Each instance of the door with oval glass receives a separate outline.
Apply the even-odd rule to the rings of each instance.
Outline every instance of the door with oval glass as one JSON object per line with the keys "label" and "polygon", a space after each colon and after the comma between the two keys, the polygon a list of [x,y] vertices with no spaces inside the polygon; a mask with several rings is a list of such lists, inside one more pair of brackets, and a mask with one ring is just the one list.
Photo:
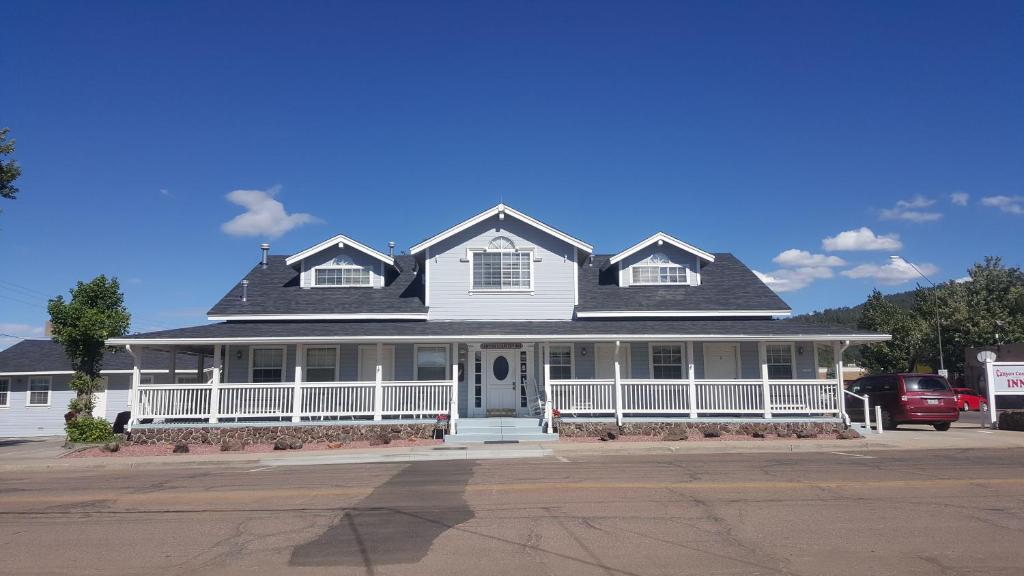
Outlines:
{"label": "door with oval glass", "polygon": [[486,405],[488,410],[515,410],[517,406],[516,400],[518,385],[518,367],[517,356],[519,352],[515,350],[487,350],[485,368],[487,380]]}

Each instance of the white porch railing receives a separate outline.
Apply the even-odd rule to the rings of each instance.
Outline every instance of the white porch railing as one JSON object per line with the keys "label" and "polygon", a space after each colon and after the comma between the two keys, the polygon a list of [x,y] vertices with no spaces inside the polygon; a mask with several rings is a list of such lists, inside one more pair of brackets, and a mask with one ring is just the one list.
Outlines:
{"label": "white porch railing", "polygon": [[385,382],[382,387],[382,415],[435,416],[440,413],[448,413],[451,401],[452,381]]}
{"label": "white porch railing", "polygon": [[374,404],[375,382],[330,382],[304,383],[301,387],[301,411],[300,416],[317,417],[349,417],[372,416],[374,412]]}
{"label": "white porch railing", "polygon": [[187,419],[210,418],[210,406],[211,390],[209,386],[184,385],[147,385],[139,389],[139,397],[137,405],[138,418],[174,418]]}
{"label": "white porch railing", "polygon": [[690,408],[689,395],[689,384],[687,380],[655,380],[625,379],[621,380],[623,404],[623,412],[637,414],[667,414],[688,413]]}
{"label": "white porch railing", "polygon": [[[733,414],[765,415],[765,386],[761,379],[719,380],[694,380],[692,385],[693,395],[691,400],[691,382],[686,379],[663,380],[659,379],[621,379],[620,383],[622,394],[621,413],[634,415]],[[836,415],[841,413],[836,384],[834,380],[772,380],[768,382],[769,414]],[[566,416],[616,414],[615,380],[578,380],[552,380],[551,385],[553,406]]]}
{"label": "white porch railing", "polygon": [[218,416],[229,418],[256,417],[274,417],[291,414],[293,410],[293,402],[294,384],[222,384],[220,388],[219,407]]}
{"label": "white porch railing", "polygon": [[789,380],[787,381],[770,381],[769,386],[770,408],[772,413],[815,413],[830,414],[839,412],[839,400],[837,396],[837,388],[834,382],[815,380]]}
{"label": "white porch railing", "polygon": [[569,415],[582,414],[613,414],[615,410],[615,391],[614,380],[551,380],[553,407]]}

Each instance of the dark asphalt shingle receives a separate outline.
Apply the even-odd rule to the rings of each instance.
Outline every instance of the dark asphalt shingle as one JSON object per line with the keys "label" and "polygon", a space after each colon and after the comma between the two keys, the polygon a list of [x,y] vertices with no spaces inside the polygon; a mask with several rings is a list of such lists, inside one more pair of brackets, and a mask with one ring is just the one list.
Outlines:
{"label": "dark asphalt shingle", "polygon": [[[60,372],[72,370],[71,363],[60,345],[50,340],[23,340],[0,352],[0,372]],[[167,370],[170,365],[170,353],[153,350],[143,350],[142,367],[148,370]],[[133,366],[132,356],[123,350],[104,354],[103,370],[131,370]],[[180,371],[195,371],[197,364],[196,355],[178,354],[175,367]],[[206,365],[212,365],[211,359],[207,358]]]}

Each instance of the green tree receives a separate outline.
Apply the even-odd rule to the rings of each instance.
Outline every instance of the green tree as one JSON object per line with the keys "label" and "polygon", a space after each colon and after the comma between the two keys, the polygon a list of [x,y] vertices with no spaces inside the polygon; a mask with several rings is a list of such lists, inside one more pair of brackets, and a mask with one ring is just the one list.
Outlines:
{"label": "green tree", "polygon": [[4,159],[14,153],[15,149],[15,140],[8,140],[9,128],[0,128],[0,197],[11,199],[15,199],[19,190],[14,185],[14,181],[21,175],[21,170],[17,163],[12,159],[8,160]]}
{"label": "green tree", "polygon": [[892,340],[863,346],[861,353],[863,366],[871,372],[903,372],[912,370],[920,355],[922,340],[926,328],[917,315],[886,300],[876,288],[864,304],[862,314],[858,324],[859,328],[892,335]]}
{"label": "green tree", "polygon": [[117,279],[100,275],[87,283],[79,281],[70,292],[71,299],[67,301],[61,296],[51,299],[48,305],[52,326],[54,340],[62,345],[75,372],[70,385],[78,394],[69,404],[69,408],[77,417],[90,416],[93,406],[93,395],[103,389],[100,375],[104,353],[109,349],[105,344],[106,339],[125,335],[130,325],[130,315],[124,305],[123,296]]}

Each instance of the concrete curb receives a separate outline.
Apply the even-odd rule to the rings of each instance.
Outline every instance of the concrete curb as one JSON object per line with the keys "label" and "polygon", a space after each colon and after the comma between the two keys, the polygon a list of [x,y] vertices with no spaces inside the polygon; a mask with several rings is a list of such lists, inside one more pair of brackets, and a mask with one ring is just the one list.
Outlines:
{"label": "concrete curb", "polygon": [[422,451],[418,450],[401,453],[382,453],[334,454],[323,456],[312,456],[283,459],[270,459],[260,460],[259,465],[275,467],[294,466],[383,463],[429,461],[529,458],[541,458],[553,455],[552,449],[536,447],[526,447],[514,449],[475,449],[475,448]]}

